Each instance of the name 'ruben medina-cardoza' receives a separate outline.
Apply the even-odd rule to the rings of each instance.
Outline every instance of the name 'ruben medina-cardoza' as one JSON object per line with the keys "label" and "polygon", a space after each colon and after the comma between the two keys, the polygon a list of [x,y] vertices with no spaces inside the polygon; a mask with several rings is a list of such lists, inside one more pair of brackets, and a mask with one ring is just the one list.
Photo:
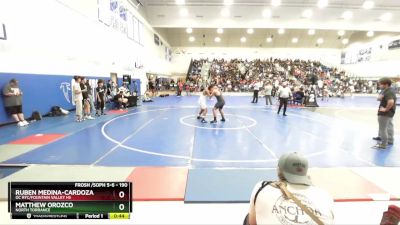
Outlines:
{"label": "name 'ruben medina-cardoza'", "polygon": [[94,194],[93,190],[16,190],[15,193],[15,195],[23,196],[30,195],[78,195],[89,196]]}

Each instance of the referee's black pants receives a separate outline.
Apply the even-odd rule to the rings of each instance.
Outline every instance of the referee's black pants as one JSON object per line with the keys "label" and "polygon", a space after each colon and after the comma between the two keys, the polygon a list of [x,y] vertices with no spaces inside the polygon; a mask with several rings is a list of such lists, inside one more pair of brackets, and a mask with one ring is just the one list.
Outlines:
{"label": "referee's black pants", "polygon": [[286,115],[286,113],[288,102],[288,98],[280,98],[279,108],[278,110],[278,114],[280,113],[282,106],[284,106],[283,113],[283,115]]}
{"label": "referee's black pants", "polygon": [[253,95],[253,101],[251,102],[256,103],[258,102],[258,100],[259,90],[254,90]]}

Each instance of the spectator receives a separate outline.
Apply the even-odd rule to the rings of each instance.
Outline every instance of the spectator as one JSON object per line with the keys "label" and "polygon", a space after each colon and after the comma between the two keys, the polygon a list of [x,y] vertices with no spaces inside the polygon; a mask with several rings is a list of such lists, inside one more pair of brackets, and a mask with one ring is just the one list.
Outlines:
{"label": "spectator", "polygon": [[258,78],[252,86],[253,86],[253,99],[252,103],[258,103],[259,89],[260,91],[261,84],[259,79]]}
{"label": "spectator", "polygon": [[317,81],[318,87],[318,94],[321,95],[322,95],[323,91],[323,88],[324,84],[322,80],[321,79]]}
{"label": "spectator", "polygon": [[153,101],[150,96],[151,95],[149,91],[146,91],[143,97],[143,102],[153,102]]}
{"label": "spectator", "polygon": [[88,96],[89,97],[88,100],[89,98],[90,108],[90,115],[92,115],[92,113],[95,109],[94,102],[93,89],[89,82],[89,80],[86,80],[86,84]]}
{"label": "spectator", "polygon": [[265,91],[266,105],[272,105],[272,97],[271,99],[272,91],[273,88],[270,81],[269,80],[266,84],[266,86],[264,88]]}
{"label": "spectator", "polygon": [[294,103],[299,103],[300,105],[304,105],[305,97],[304,89],[302,88],[300,88],[299,91],[296,92],[296,97],[294,101],[296,102]]}
{"label": "spectator", "polygon": [[153,81],[154,80],[149,80],[148,86],[149,88],[148,89],[150,92],[152,97],[156,96],[155,95],[155,85]]}
{"label": "spectator", "polygon": [[104,110],[106,99],[106,93],[107,91],[104,85],[104,81],[100,79],[99,81],[98,79],[98,85],[96,89],[96,116],[105,115],[106,115],[103,110]]}
{"label": "spectator", "polygon": [[81,76],[81,81],[80,86],[82,93],[83,103],[82,101],[83,107],[83,118],[84,120],[89,119],[87,120],[92,120],[94,119],[91,115],[91,109],[89,96],[89,92],[88,88],[86,84],[87,82],[86,78],[82,77]]}
{"label": "spectator", "polygon": [[[248,91],[253,83],[258,79],[262,81],[271,81],[274,85],[272,95],[274,97],[276,89],[284,80],[288,81],[288,86],[291,88],[297,86],[302,86],[306,90],[312,87],[317,91],[318,96],[322,96],[324,84],[329,92],[335,94],[340,93],[341,98],[346,93],[350,91],[349,84],[352,80],[343,72],[335,68],[330,68],[316,61],[293,60],[287,59],[275,59],[271,58],[264,60],[257,59],[250,61],[239,59],[233,59],[229,61],[224,59],[217,59],[209,60],[207,59],[193,60],[192,65],[192,70],[188,73],[187,81],[200,87],[210,84],[214,84],[219,87],[224,91]],[[354,82],[360,87],[356,90],[359,92],[365,91],[371,94],[374,90],[374,85],[370,85],[371,82],[354,77]]]}
{"label": "spectator", "polygon": [[320,100],[325,101],[323,100],[329,101],[329,92],[327,86],[324,86],[322,90],[322,99]]}
{"label": "spectator", "polygon": [[117,94],[118,90],[118,86],[117,82],[112,81],[111,84],[111,95],[109,99],[112,99],[114,95],[115,96]]}
{"label": "spectator", "polygon": [[107,83],[106,87],[107,91],[106,95],[109,96],[113,95],[112,94],[113,81],[112,80],[108,80]]}
{"label": "spectator", "polygon": [[333,200],[330,195],[321,189],[312,185],[312,183],[307,173],[308,169],[308,160],[296,153],[289,153],[280,157],[277,170],[279,181],[275,182],[263,182],[256,185],[251,196],[249,213],[246,222],[251,225],[264,224],[333,224],[334,219],[334,215],[332,211],[333,205]]}
{"label": "spectator", "polygon": [[118,108],[121,109],[126,108],[128,103],[128,99],[125,95],[123,91],[121,91],[116,95],[114,97],[114,101],[118,104]]}
{"label": "spectator", "polygon": [[381,220],[380,225],[398,225],[400,221],[400,209],[398,206],[394,205],[389,205],[388,210],[384,212]]}
{"label": "spectator", "polygon": [[124,95],[125,97],[126,95],[126,97],[131,95],[129,88],[128,89],[127,84],[123,84],[123,86],[122,86],[117,90],[120,92],[122,91]]}
{"label": "spectator", "polygon": [[108,80],[108,82],[106,86],[106,100],[109,99],[107,100],[113,99],[113,97],[117,94],[118,88],[117,89],[118,84],[111,80]]}
{"label": "spectator", "polygon": [[25,120],[22,108],[22,99],[23,93],[21,89],[19,88],[18,81],[15,79],[11,79],[7,85],[3,88],[3,96],[5,109],[8,114],[11,115],[16,122],[18,127],[22,127],[30,124]]}
{"label": "spectator", "polygon": [[81,88],[80,83],[81,85],[81,77],[77,76],[74,76],[75,84],[74,82],[73,87],[74,101],[76,108],[76,122],[82,122],[83,120],[83,116],[82,109],[83,111],[82,105],[83,97]]}
{"label": "spectator", "polygon": [[184,82],[180,81],[178,83],[178,94],[176,95],[181,96],[182,95],[183,87],[183,83]]}
{"label": "spectator", "polygon": [[387,78],[383,78],[379,80],[379,86],[382,91],[377,99],[381,101],[380,102],[378,113],[379,133],[379,137],[373,139],[381,141],[374,147],[380,149],[386,149],[388,145],[393,145],[394,141],[394,133],[393,118],[395,114],[396,108],[396,95],[394,91],[391,87],[392,81]]}
{"label": "spectator", "polygon": [[169,90],[174,90],[174,86],[175,88],[176,86],[175,82],[172,78],[169,85]]}
{"label": "spectator", "polygon": [[190,96],[190,86],[189,82],[186,82],[185,86],[186,96]]}

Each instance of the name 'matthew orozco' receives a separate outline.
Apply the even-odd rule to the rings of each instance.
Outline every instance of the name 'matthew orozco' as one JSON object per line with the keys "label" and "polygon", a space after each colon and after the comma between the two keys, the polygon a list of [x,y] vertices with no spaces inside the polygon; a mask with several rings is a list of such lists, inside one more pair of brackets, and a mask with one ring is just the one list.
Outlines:
{"label": "name 'matthew orozco'", "polygon": [[19,202],[15,203],[15,205],[16,208],[49,208],[73,208],[74,206],[73,202]]}

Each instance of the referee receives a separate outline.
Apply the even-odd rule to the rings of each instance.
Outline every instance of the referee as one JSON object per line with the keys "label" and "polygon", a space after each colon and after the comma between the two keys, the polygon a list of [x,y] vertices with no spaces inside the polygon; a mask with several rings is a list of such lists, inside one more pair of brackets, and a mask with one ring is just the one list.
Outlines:
{"label": "referee", "polygon": [[288,102],[289,98],[293,96],[292,95],[290,88],[288,87],[286,82],[285,81],[282,85],[282,86],[278,91],[277,95],[279,99],[280,102],[279,107],[277,114],[279,115],[279,114],[281,110],[282,106],[284,106],[283,112],[283,116],[287,116],[286,113]]}

